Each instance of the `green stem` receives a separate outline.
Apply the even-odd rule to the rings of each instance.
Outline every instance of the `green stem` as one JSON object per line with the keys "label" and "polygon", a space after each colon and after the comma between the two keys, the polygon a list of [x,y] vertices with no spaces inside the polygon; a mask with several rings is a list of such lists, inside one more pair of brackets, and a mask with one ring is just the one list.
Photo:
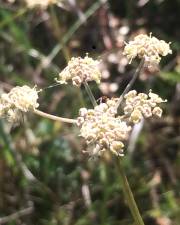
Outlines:
{"label": "green stem", "polygon": [[63,44],[62,40],[62,36],[63,32],[61,30],[61,26],[57,16],[56,11],[54,7],[54,5],[53,5],[50,7],[51,11],[51,16],[52,22],[54,29],[55,34],[57,39],[58,39],[59,43],[59,45],[63,46],[62,47],[62,49],[66,62],[67,64],[70,59],[70,54],[69,50],[67,46]]}
{"label": "green stem", "polygon": [[136,203],[132,192],[127,179],[126,175],[119,159],[117,161],[117,167],[122,183],[123,191],[127,202],[132,215],[134,219],[136,225],[144,225],[144,223],[141,216],[138,208]]}
{"label": "green stem", "polygon": [[[64,36],[63,38],[63,33],[61,29],[61,25],[55,10],[54,5],[52,5],[51,8],[51,15],[52,21],[54,28],[55,34],[59,42],[58,46],[62,46],[62,51],[67,64],[70,59],[71,58],[69,49],[68,48],[65,44],[63,40]],[[84,102],[81,91],[80,89],[76,89],[77,94],[80,102],[81,106],[84,106]],[[48,57],[50,57],[50,61],[52,61],[52,56],[54,55],[50,56]]]}
{"label": "green stem", "polygon": [[86,91],[90,99],[92,104],[93,104],[94,107],[97,106],[97,103],[91,90],[87,82],[86,81],[83,83]]}
{"label": "green stem", "polygon": [[128,84],[123,92],[119,98],[119,99],[116,106],[116,110],[117,110],[121,103],[125,95],[131,88],[134,83],[139,75],[144,65],[144,59],[142,59],[133,76],[133,77]]}
{"label": "green stem", "polygon": [[[50,57],[51,60],[53,60],[56,56],[62,49],[65,44],[67,44],[67,43],[78,29],[85,23],[83,19],[83,21],[79,19],[68,29],[68,30],[66,34],[63,36],[61,44],[59,43],[56,45],[48,57]],[[95,11],[99,9],[102,5],[106,3],[106,1],[99,1],[99,0],[96,2],[85,12],[86,20],[93,15]]]}

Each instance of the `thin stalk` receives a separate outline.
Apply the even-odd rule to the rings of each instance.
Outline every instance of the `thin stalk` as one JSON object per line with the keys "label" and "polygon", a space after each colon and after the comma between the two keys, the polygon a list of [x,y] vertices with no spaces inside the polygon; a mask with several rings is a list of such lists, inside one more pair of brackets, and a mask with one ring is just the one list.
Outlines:
{"label": "thin stalk", "polygon": [[[56,36],[59,42],[59,46],[62,46],[62,51],[67,64],[70,59],[71,58],[69,49],[68,48],[63,41],[63,33],[61,29],[61,25],[55,10],[54,5],[52,5],[51,8],[51,13],[52,21],[54,28]],[[80,102],[81,106],[84,106],[84,102],[81,91],[80,89],[76,89],[77,94]],[[51,60],[53,59],[50,56]]]}
{"label": "thin stalk", "polygon": [[38,115],[43,117],[46,118],[53,120],[67,123],[71,123],[75,124],[77,121],[74,119],[65,118],[56,116],[46,113],[43,112],[39,110],[35,109],[34,110],[33,112]]}
{"label": "thin stalk", "polygon": [[94,107],[97,106],[97,103],[91,90],[87,82],[85,80],[83,83],[86,91],[90,99],[92,104],[93,104]]}
{"label": "thin stalk", "polygon": [[132,192],[127,179],[126,175],[119,159],[117,161],[117,166],[118,172],[120,176],[122,182],[122,186],[124,194],[130,210],[133,217],[136,225],[144,225],[144,223],[139,211],[139,210],[136,203]]}
{"label": "thin stalk", "polygon": [[[62,49],[65,44],[69,41],[74,34],[85,22],[84,20],[78,19],[68,30],[66,34],[63,36],[61,44],[59,43],[54,47],[52,51],[49,55],[50,59],[53,60],[56,56]],[[94,12],[98,10],[101,6],[107,2],[107,0],[101,1],[97,0],[84,14],[86,18],[86,20],[94,14]]]}
{"label": "thin stalk", "polygon": [[70,54],[69,50],[67,46],[63,44],[62,40],[62,36],[63,32],[61,30],[60,21],[59,23],[58,17],[56,13],[56,11],[54,7],[54,5],[53,5],[49,8],[51,9],[51,13],[52,23],[54,28],[55,34],[59,42],[59,46],[60,45],[62,46],[62,50],[67,64],[70,59]]}
{"label": "thin stalk", "polygon": [[128,84],[123,92],[119,98],[118,102],[117,103],[116,110],[118,110],[118,108],[120,105],[125,95],[131,88],[134,83],[139,75],[144,65],[144,60],[143,58],[140,62],[140,63],[135,72],[132,79],[131,80]]}

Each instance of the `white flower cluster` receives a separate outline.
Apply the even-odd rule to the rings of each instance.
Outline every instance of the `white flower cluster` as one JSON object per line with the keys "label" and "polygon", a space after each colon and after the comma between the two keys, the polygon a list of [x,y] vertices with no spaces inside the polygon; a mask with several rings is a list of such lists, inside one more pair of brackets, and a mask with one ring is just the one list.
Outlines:
{"label": "white flower cluster", "polygon": [[138,123],[143,117],[148,118],[153,116],[161,117],[162,113],[162,109],[158,106],[157,105],[163,102],[166,102],[166,100],[164,100],[158,96],[159,95],[153,93],[150,91],[148,95],[143,93],[136,94],[138,93],[134,90],[133,90],[129,92],[124,96],[125,100],[124,115],[128,118],[130,122],[134,123]]}
{"label": "white flower cluster", "polygon": [[25,0],[26,3],[28,8],[42,7],[40,8],[45,9],[51,4],[53,4],[57,2],[57,0]]}
{"label": "white flower cluster", "polygon": [[109,150],[115,154],[119,156],[123,156],[123,148],[124,146],[123,141],[127,139],[131,127],[129,126],[118,117],[115,117],[116,112],[115,108],[118,99],[114,98],[115,99],[109,99],[106,103],[102,103],[93,109],[88,110],[85,108],[81,108],[79,112],[78,123],[79,128],[80,126],[80,136],[84,137],[87,144],[91,144],[95,146],[90,155],[101,155],[105,151]]}
{"label": "white flower cluster", "polygon": [[77,86],[79,87],[83,82],[87,81],[95,81],[100,84],[101,74],[98,68],[99,61],[98,60],[94,60],[87,55],[83,58],[79,57],[74,57],[69,61],[68,66],[59,74],[59,78],[55,80],[62,84],[67,84],[68,79],[69,80],[72,80],[73,85]]}
{"label": "white flower cluster", "polygon": [[150,36],[143,34],[139,34],[141,35],[136,36],[133,41],[131,41],[128,43],[126,43],[123,54],[127,56],[127,57],[130,61],[131,64],[131,62],[135,57],[139,57],[141,60],[142,58],[145,60],[145,64],[150,67],[153,66],[160,64],[161,56],[165,56],[172,53],[172,51],[170,48],[170,43],[166,43],[164,40],[160,40],[155,37],[151,36],[151,33]]}
{"label": "white flower cluster", "polygon": [[21,116],[19,112],[26,112],[30,110],[32,110],[38,107],[39,106],[38,102],[37,104],[38,94],[35,88],[31,88],[25,85],[26,86],[19,87],[19,86],[12,88],[10,92],[8,93],[3,93],[0,97],[0,117],[6,117],[9,122],[13,122],[18,121],[20,116]]}

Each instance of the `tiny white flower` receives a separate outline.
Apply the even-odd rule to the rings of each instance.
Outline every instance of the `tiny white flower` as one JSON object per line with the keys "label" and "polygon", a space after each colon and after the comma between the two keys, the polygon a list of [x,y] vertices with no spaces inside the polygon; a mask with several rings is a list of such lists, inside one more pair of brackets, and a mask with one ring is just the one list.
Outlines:
{"label": "tiny white flower", "polygon": [[84,108],[80,109],[78,120],[78,125],[80,128],[81,137],[85,138],[87,144],[94,144],[95,148],[91,152],[90,154],[95,155],[100,155],[109,150],[113,153],[119,156],[123,156],[123,149],[124,145],[123,143],[128,137],[131,127],[126,124],[126,122],[122,121],[120,117],[116,117],[116,112],[115,108],[118,99],[114,98],[112,99],[108,99],[106,103],[102,103],[94,108],[95,109],[90,109],[86,111]]}
{"label": "tiny white flower", "polygon": [[145,60],[145,64],[149,67],[155,66],[159,64],[162,56],[165,56],[172,53],[172,51],[170,48],[170,43],[166,43],[164,40],[160,40],[150,34],[149,36],[144,34],[141,34],[137,36],[133,40],[128,43],[125,43],[126,45],[124,49],[123,54],[126,55],[129,60],[129,63],[131,63],[133,59],[137,57]]}
{"label": "tiny white flower", "polygon": [[57,0],[25,0],[26,3],[28,8],[32,8],[39,7],[43,9],[45,9],[51,4],[53,4],[57,2]]}
{"label": "tiny white flower", "polygon": [[98,69],[99,61],[97,60],[95,60],[91,58],[87,55],[83,58],[79,57],[72,57],[68,64],[63,71],[59,73],[59,77],[55,80],[59,83],[63,84],[67,84],[67,81],[71,80],[73,85],[80,87],[83,82],[95,81],[98,83],[100,83],[101,75],[99,68]]}
{"label": "tiny white flower", "polygon": [[137,92],[134,90],[133,90],[129,92],[124,96],[125,100],[124,113],[127,119],[129,118],[129,121],[133,123],[137,123],[140,122],[143,117],[148,118],[153,116],[154,115],[161,117],[162,113],[162,109],[159,107],[156,106],[161,103],[166,102],[166,100],[164,100],[156,94],[154,93],[150,90],[149,94],[139,93],[138,95]]}
{"label": "tiny white flower", "polygon": [[7,118],[7,119],[9,122],[18,121],[21,115],[20,112],[26,112],[32,110],[33,110],[39,106],[38,102],[37,104],[38,97],[38,93],[36,89],[35,88],[31,88],[25,85],[26,86],[19,87],[19,86],[12,88],[10,92],[6,94],[2,94],[0,97],[0,116],[3,117]]}

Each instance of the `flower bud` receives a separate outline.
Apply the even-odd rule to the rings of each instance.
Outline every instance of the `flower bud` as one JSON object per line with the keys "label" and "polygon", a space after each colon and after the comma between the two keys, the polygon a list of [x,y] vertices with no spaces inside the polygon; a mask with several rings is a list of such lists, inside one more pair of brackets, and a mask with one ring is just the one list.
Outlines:
{"label": "flower bud", "polygon": [[162,115],[162,109],[159,107],[155,107],[152,112],[154,115],[160,118]]}

